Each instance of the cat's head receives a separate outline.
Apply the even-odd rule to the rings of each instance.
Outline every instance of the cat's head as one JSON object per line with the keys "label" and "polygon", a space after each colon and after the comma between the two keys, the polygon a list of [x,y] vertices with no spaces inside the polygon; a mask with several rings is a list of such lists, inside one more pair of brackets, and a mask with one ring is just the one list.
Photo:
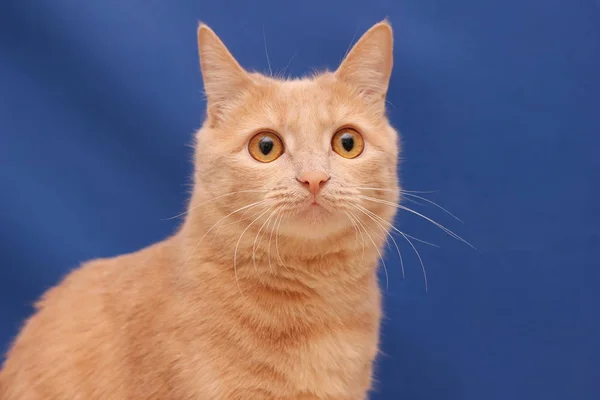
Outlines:
{"label": "cat's head", "polygon": [[[280,234],[310,238],[320,238],[353,228],[362,221],[371,223],[377,217],[390,221],[395,213],[394,205],[398,200],[397,163],[399,151],[397,133],[390,125],[385,112],[385,99],[393,63],[393,35],[389,23],[385,21],[375,25],[362,36],[335,72],[328,72],[301,79],[281,79],[245,71],[234,58],[214,32],[205,25],[200,25],[198,33],[200,58],[207,103],[207,118],[196,140],[196,191],[202,192],[203,207],[216,210],[219,216],[245,216],[247,223],[255,219],[257,228],[271,218],[266,230],[277,229]],[[363,197],[367,195],[393,204],[389,205],[368,200]]]}

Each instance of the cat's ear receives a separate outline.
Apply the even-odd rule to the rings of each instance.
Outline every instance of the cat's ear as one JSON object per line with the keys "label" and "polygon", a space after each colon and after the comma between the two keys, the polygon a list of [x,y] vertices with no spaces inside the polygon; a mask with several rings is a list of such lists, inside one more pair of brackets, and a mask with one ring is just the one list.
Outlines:
{"label": "cat's ear", "polygon": [[335,73],[337,78],[356,88],[371,103],[383,103],[388,89],[389,81],[393,65],[393,34],[391,26],[388,21],[384,20],[371,27],[352,48]]}
{"label": "cat's ear", "polygon": [[198,44],[201,68],[207,102],[207,109],[209,116],[218,120],[221,115],[223,110],[242,93],[250,88],[253,84],[251,79],[247,72],[242,68],[213,30],[206,25],[201,23],[198,29]]}

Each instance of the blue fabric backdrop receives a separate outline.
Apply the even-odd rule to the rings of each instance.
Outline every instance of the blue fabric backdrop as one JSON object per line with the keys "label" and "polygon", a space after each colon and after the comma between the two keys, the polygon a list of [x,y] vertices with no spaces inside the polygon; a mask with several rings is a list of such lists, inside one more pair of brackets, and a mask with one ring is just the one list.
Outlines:
{"label": "blue fabric backdrop", "polygon": [[397,221],[405,231],[438,244],[440,248],[419,246],[429,277],[429,292],[425,292],[418,260],[403,243],[407,277],[403,281],[397,256],[388,252],[389,289],[385,291],[386,317],[375,399],[465,399],[469,400],[600,399],[600,155],[600,2],[596,0],[399,0],[277,1],[43,0],[3,0],[0,6],[0,350],[4,351],[39,295],[83,260],[129,252],[166,237],[179,222],[165,219],[183,210],[190,182],[191,136],[200,125],[203,111],[195,32],[198,20],[210,23],[245,67],[266,71],[263,31],[273,69],[302,74],[317,66],[335,68],[350,43],[372,24],[388,15],[395,28],[395,67],[389,95],[391,120],[403,133],[405,148],[402,174],[406,189],[437,191],[428,195],[463,219],[463,225],[434,207],[413,206],[455,230],[478,248],[478,252],[450,238],[423,220],[402,213]]}

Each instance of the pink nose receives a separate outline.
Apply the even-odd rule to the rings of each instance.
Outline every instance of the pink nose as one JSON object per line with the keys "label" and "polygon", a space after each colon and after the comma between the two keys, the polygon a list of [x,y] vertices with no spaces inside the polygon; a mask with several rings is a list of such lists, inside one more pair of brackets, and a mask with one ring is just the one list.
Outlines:
{"label": "pink nose", "polygon": [[315,196],[318,194],[324,183],[328,181],[330,177],[324,172],[318,171],[310,171],[302,173],[298,178],[296,179],[309,189],[310,192]]}

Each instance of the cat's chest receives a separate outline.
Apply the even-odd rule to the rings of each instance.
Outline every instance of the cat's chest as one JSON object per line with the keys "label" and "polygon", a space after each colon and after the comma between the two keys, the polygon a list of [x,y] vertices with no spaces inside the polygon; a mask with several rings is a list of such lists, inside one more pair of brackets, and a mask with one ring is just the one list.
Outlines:
{"label": "cat's chest", "polygon": [[377,353],[378,348],[377,344],[378,340],[377,335],[368,331],[340,330],[314,338],[286,352],[287,375],[295,388],[300,392],[307,392],[314,393],[320,397],[344,398],[360,389],[370,380],[371,364]]}

